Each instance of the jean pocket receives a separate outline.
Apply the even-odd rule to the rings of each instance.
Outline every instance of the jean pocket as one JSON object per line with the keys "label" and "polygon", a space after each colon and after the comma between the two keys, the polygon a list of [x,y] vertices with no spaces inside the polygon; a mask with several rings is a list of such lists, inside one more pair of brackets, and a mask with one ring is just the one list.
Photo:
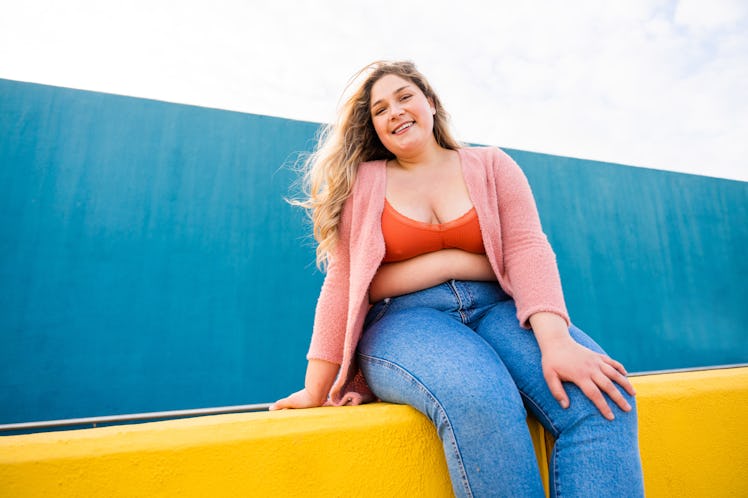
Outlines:
{"label": "jean pocket", "polygon": [[390,306],[392,299],[388,297],[375,303],[369,310],[365,318],[363,329],[365,330],[372,325],[381,319],[384,315]]}

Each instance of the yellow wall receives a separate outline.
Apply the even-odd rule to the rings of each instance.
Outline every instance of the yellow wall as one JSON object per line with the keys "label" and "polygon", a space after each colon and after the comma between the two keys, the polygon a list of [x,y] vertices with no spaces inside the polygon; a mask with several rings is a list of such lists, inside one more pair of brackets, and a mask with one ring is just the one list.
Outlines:
{"label": "yellow wall", "polygon": [[[452,496],[439,441],[429,422],[410,408],[383,404],[356,407],[225,415],[127,426],[0,437],[0,497],[161,496],[286,496],[313,497]],[[639,393],[641,450],[644,463],[646,489],[649,497],[748,496],[748,432],[744,428],[748,415],[748,368],[743,368],[636,377],[632,379]],[[546,455],[542,434],[534,432],[541,460]]]}
{"label": "yellow wall", "polygon": [[645,488],[648,497],[721,497],[748,497],[748,368],[725,369],[635,377],[631,379],[638,393],[640,437],[640,447],[644,468]]}

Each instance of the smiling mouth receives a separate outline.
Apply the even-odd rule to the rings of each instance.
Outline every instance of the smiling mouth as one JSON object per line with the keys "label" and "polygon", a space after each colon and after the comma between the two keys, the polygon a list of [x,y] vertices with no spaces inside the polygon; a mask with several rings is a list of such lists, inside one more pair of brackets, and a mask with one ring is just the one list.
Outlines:
{"label": "smiling mouth", "polygon": [[410,121],[402,124],[392,131],[392,134],[399,134],[403,132],[413,126],[415,123],[414,121]]}

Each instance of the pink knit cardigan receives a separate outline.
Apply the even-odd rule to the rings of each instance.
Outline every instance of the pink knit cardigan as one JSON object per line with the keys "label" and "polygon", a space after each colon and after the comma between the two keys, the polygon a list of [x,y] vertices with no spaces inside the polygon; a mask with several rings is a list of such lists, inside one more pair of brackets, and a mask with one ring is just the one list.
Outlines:
{"label": "pink knit cardigan", "polygon": [[[311,344],[307,357],[340,364],[340,371],[329,394],[328,404],[339,405],[366,403],[375,399],[356,364],[356,349],[369,306],[368,288],[385,254],[385,245],[381,230],[381,217],[384,206],[386,179],[385,160],[361,163],[352,193],[344,204],[339,229],[339,238],[331,258],[317,304]],[[551,312],[559,315],[569,322],[554,254],[542,229],[529,185],[522,171],[506,153],[495,147],[458,149],[463,175],[470,198],[477,212],[486,254],[501,286],[516,301],[518,322],[527,329],[529,316],[539,312]]]}

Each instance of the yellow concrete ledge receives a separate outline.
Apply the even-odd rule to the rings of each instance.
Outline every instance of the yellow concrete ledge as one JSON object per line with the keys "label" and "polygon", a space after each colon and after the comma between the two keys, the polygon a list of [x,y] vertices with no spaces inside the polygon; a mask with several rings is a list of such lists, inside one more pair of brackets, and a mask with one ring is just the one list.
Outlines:
{"label": "yellow concrete ledge", "polygon": [[[431,497],[452,496],[440,444],[428,420],[408,407],[380,404],[362,406],[215,416],[117,427],[0,437],[0,497],[156,497],[161,496],[230,497],[237,496],[324,497]],[[748,496],[748,432],[745,428],[748,417],[748,367],[636,377],[632,379],[639,393],[640,437],[648,497],[707,497]],[[540,462],[547,454],[545,438],[536,423],[530,423]]]}
{"label": "yellow concrete ledge", "polygon": [[0,497],[152,497],[163,496],[196,497],[295,497],[412,496],[412,490],[423,490],[423,496],[448,496],[449,482],[438,439],[428,420],[410,408],[383,404],[356,407],[226,415],[144,424],[0,438]]}
{"label": "yellow concrete ledge", "polygon": [[631,379],[637,391],[639,417],[640,449],[644,468],[645,488],[648,497],[705,497],[748,497],[748,367],[742,367],[635,377]]}

